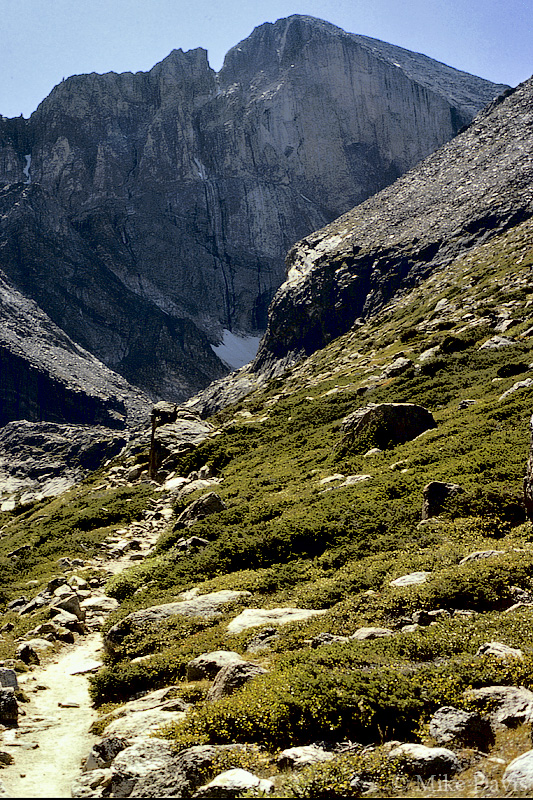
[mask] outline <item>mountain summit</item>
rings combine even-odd
[[[70,338],[151,396],[182,400],[228,370],[216,353],[235,366],[231,353],[217,348],[232,332],[236,350],[245,337],[265,329],[268,305],[284,278],[283,256],[293,244],[383,188],[449,139],[503,88],[397,47],[346,32],[312,17],[294,16],[261,26],[229,52],[218,75],[209,66],[205,50],[175,51],[146,73],[76,75],[57,85],[29,119],[0,119],[0,185],[5,186],[0,237],[2,269],[9,284],[36,303]]]

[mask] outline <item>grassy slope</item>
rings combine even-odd
[[[463,688],[495,682],[512,683],[533,687],[530,610],[500,613],[512,603],[511,587],[532,588],[533,556],[530,526],[521,515],[520,496],[529,443],[528,427],[533,389],[520,390],[501,402],[498,397],[515,382],[528,376],[527,366],[533,361],[533,294],[528,293],[533,256],[533,224],[525,223],[456,262],[389,306],[375,319],[339,339],[239,405],[222,412],[213,420],[222,432],[182,460],[182,475],[210,461],[225,477],[218,490],[229,508],[191,527],[190,534],[207,538],[211,545],[194,557],[179,557],[171,546],[183,533],[169,529],[155,558],[112,580],[108,590],[122,601],[109,626],[132,610],[165,601],[194,585],[204,592],[230,587],[252,591],[251,605],[262,607],[289,605],[326,609],[329,613],[309,623],[284,627],[268,659],[269,674],[230,698],[210,706],[198,705],[187,723],[171,732],[179,743],[254,741],[272,748],[327,737],[364,741],[418,736],[433,709],[445,703],[463,704]],[[92,685],[96,702],[121,701],[132,693],[183,678],[187,661],[202,652],[223,648],[244,651],[257,628],[232,638],[224,631],[230,613],[218,621],[198,623],[171,621],[157,631],[141,631],[126,638],[120,658],[101,672]],[[9,523],[0,542],[3,553],[31,539],[33,561],[0,587],[7,601],[56,554],[78,553],[102,534],[103,527],[80,526],[71,502],[86,503],[90,484],[65,500],[55,500]],[[340,421],[366,402],[418,402],[432,411],[439,427],[414,441],[365,457],[370,438],[351,449],[341,447]],[[422,608],[468,609],[477,612],[473,617],[452,616],[426,628],[377,641],[346,643],[311,650],[307,641],[320,631],[348,635],[364,624],[398,627],[401,616]],[[420,525],[422,487],[432,479],[461,483],[467,492],[439,519]],[[489,658],[473,658],[479,644],[495,639],[531,652],[521,664],[503,665]],[[51,536],[55,544],[42,549],[38,515],[57,513],[75,534],[66,545],[59,529]],[[517,341],[514,346],[491,352],[477,349],[505,314],[515,321],[506,333]],[[421,366],[395,379],[378,380],[381,370],[401,352]],[[320,480],[336,473],[373,475],[360,485],[326,491]],[[432,572],[427,584],[409,589],[392,589],[390,579],[421,569]],[[505,551],[505,555],[459,567],[460,558],[474,551],[493,548]],[[416,361],[421,352],[442,345],[430,360]],[[184,685],[184,693],[201,698],[203,688]],[[146,499],[140,489],[132,489],[136,507]],[[132,657],[153,654],[146,662],[130,665]],[[464,398],[476,401],[462,411],[457,406]],[[99,503],[109,509],[108,496]]]

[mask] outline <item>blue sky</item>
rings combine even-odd
[[[304,0],[272,0],[267,3],[255,0],[153,0],[0,0],[0,114],[7,116],[29,115],[62,78],[86,72],[129,71],[148,70],[175,48],[186,50],[198,47],[207,48],[211,66],[218,70],[228,49],[251,33],[257,25],[296,13],[307,14],[327,20],[350,32],[365,34],[425,54],[450,65],[495,81],[515,85],[533,74],[533,0]]]

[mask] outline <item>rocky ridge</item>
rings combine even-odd
[[[147,73],[73,76],[57,86],[28,120],[0,120],[1,226],[2,267],[13,287],[34,300],[71,338],[149,394],[181,400],[226,371],[212,349],[231,330],[237,335],[265,329],[267,305],[283,278],[283,254],[295,242],[385,186],[455,134],[473,115],[504,88],[396,47],[345,32],[321,20],[296,15],[261,27],[229,52],[219,74],[210,69],[205,50],[175,51]]]

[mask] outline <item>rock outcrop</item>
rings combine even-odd
[[[283,256],[293,243],[383,188],[450,138],[504,88],[377,40],[348,33],[320,20],[297,15],[261,26],[229,52],[218,75],[209,67],[206,50],[174,51],[147,73],[74,76],[58,84],[29,119],[0,119],[0,239],[4,269],[12,286],[34,300],[71,338],[128,379],[153,395],[181,400],[227,371],[211,345],[231,367],[237,366],[229,350],[243,343],[241,334],[265,329],[267,306],[284,277]]]

